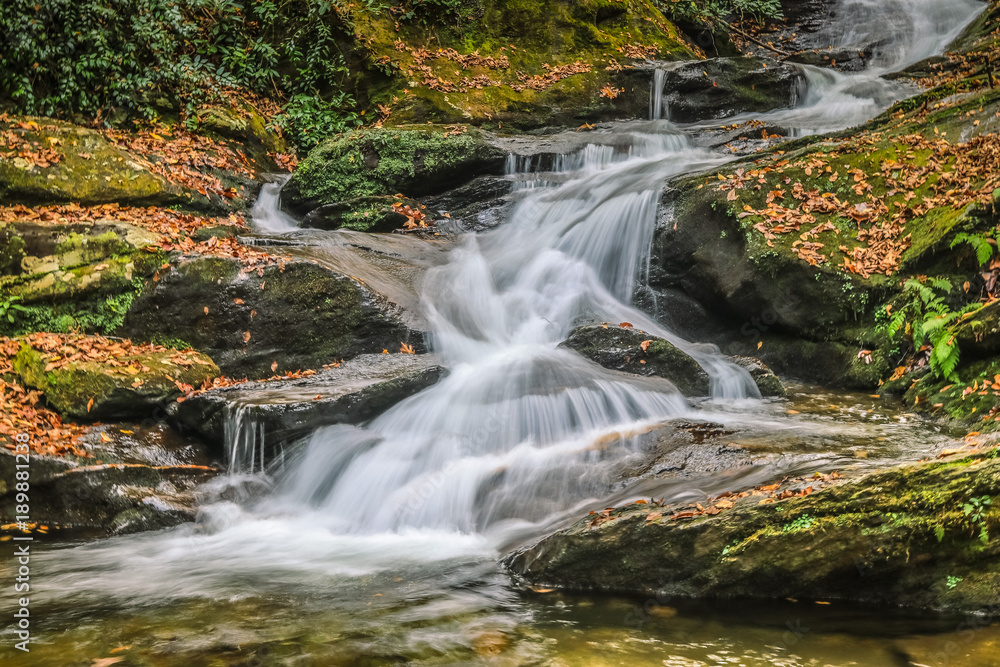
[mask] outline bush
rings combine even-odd
[[[58,117],[78,113],[99,118],[154,118],[171,109],[190,119],[200,104],[220,101],[232,88],[283,101],[291,99],[295,103],[281,123],[298,142],[296,119],[303,117],[302,108],[321,109],[325,118],[349,124],[354,114],[345,108],[354,102],[340,90],[349,72],[337,40],[346,39],[346,14],[330,0],[260,0],[245,5],[235,0],[44,0],[5,0],[0,6],[0,34],[5,41],[0,70],[0,102],[19,113]],[[314,124],[305,128],[310,137],[316,133]]]

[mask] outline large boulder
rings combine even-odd
[[[248,270],[237,260],[224,257],[190,256],[170,267],[133,302],[122,327],[122,334],[136,340],[180,341],[211,356],[227,376],[257,379],[301,369],[313,369],[364,353],[379,353],[384,349],[398,351],[404,342],[422,350],[422,335],[412,330],[400,316],[399,310],[351,278],[308,261],[288,261]]]
[[[560,345],[569,348],[606,368],[647,376],[656,376],[668,379],[686,396],[708,396],[710,389],[710,378],[696,360],[669,342],[636,329],[601,325],[579,327]]]
[[[302,377],[253,382],[202,392],[168,408],[172,420],[182,431],[194,433],[214,447],[217,455],[230,456],[234,443],[256,441],[268,460],[275,451],[323,426],[341,423],[356,424],[372,419],[402,400],[436,383],[446,371],[426,355],[380,354],[361,356],[332,368]]]
[[[461,184],[479,175],[503,173],[506,153],[490,144],[487,133],[473,129],[463,132],[440,127],[418,127],[414,128],[376,128],[355,131],[327,141],[312,151],[300,165],[282,192],[282,204],[288,210],[301,216],[322,206],[338,205],[354,199],[356,206],[344,206],[345,211],[370,207],[370,198],[399,194],[412,197],[436,194]],[[363,214],[350,228],[366,231]]]
[[[5,130],[5,137],[0,145],[0,199],[9,204],[47,204],[69,202],[85,205],[95,205],[115,202],[132,205],[171,206],[175,205],[205,207],[205,197],[170,182],[152,171],[134,156],[114,145],[99,131],[41,117],[0,125],[0,129]]]
[[[13,361],[13,368],[25,386],[41,391],[49,407],[65,417],[87,420],[109,420],[148,416],[161,406],[187,390],[185,386],[195,387],[220,375],[219,368],[206,356],[192,350],[178,350],[149,345],[134,345],[127,341],[116,341],[98,337],[34,334],[24,339],[20,350]]]
[[[0,335],[19,335],[33,331],[76,331],[108,333],[120,325],[125,312],[145,279],[153,275],[165,259],[165,253],[142,250],[159,239],[158,235],[136,225],[109,219],[68,222],[29,220],[0,223],[0,292],[18,306],[9,317],[0,319]]]
[[[979,454],[962,459],[892,468],[808,494],[805,481],[778,494],[773,487],[703,501],[699,506],[673,508],[639,503],[593,515],[504,559],[505,566],[528,583],[579,591],[601,591],[668,598],[725,598],[831,600],[972,612],[995,608],[1000,580],[1000,543],[989,528],[997,520],[1000,510],[987,502],[1000,482],[1000,461]]]
[[[793,106],[801,93],[805,80],[798,68],[768,58],[752,57],[737,57],[687,63],[668,70],[665,75],[664,93],[671,120],[684,123],[725,118],[747,112],[765,112]]]

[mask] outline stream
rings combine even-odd
[[[376,287],[416,313],[430,333],[430,348],[450,374],[361,427],[341,425],[320,428],[263,473],[259,461],[211,484],[197,523],[157,532],[96,541],[42,546],[33,563],[33,651],[12,658],[16,665],[377,665],[402,664],[752,666],[994,665],[1000,627],[949,617],[797,602],[708,604],[517,591],[496,563],[502,554],[599,508],[654,496],[673,503],[815,472],[855,472],[933,454],[961,435],[917,418],[874,397],[790,383],[788,400],[761,399],[749,374],[706,344],[684,340],[630,304],[645,275],[662,187],[668,179],[722,165],[733,156],[698,146],[691,138],[714,124],[675,125],[656,85],[651,90],[651,121],[615,123],[564,138],[575,143],[548,171],[537,171],[529,160],[511,159],[507,177],[512,186],[504,222],[488,232],[455,234],[437,242],[301,229],[278,209],[281,183],[266,185],[253,215],[259,237],[303,245],[292,250],[349,273],[357,245],[417,253],[428,268],[412,291],[397,290],[390,265],[374,268]],[[802,66],[808,89],[794,108],[753,116],[801,135],[847,128],[872,117],[914,89],[880,78],[943,50],[983,8],[973,0],[840,0],[834,46],[878,43],[869,71],[848,74]],[[711,377],[711,397],[691,402],[665,381],[610,372],[557,345],[578,325],[593,322],[624,322],[669,340],[695,358]],[[677,422],[710,423],[725,435],[707,448],[674,437]],[[0,652],[9,661],[9,641]]]

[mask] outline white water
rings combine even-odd
[[[650,424],[696,412],[666,381],[627,377],[602,369],[557,345],[581,321],[623,322],[667,338],[691,353],[712,374],[712,395],[719,401],[745,400],[755,392],[746,375],[710,350],[680,339],[628,305],[645,269],[661,186],[668,177],[718,165],[728,158],[695,147],[669,122],[660,120],[593,134],[590,146],[561,160],[554,174],[531,173],[531,164],[514,162],[524,191],[507,224],[490,233],[466,236],[445,265],[429,271],[422,289],[423,312],[432,330],[432,343],[452,372],[445,380],[388,411],[364,429],[342,426],[319,429],[273,495],[249,510],[224,501],[205,507],[202,523],[166,532],[94,544],[50,555],[42,591],[144,598],[235,593],[262,583],[317,585],[331,577],[354,576],[391,567],[400,560],[419,563],[472,555],[489,558],[496,545],[512,533],[609,494],[614,487],[614,464],[635,454],[638,434]],[[767,115],[807,130],[843,128],[879,112],[901,90],[876,76],[941,49],[973,16],[976,3],[914,0],[898,4],[913,27],[885,48],[876,71],[853,75],[808,70],[811,92],[797,109]],[[270,232],[288,231],[295,223],[276,210],[280,186],[266,186],[254,211],[255,223]],[[852,3],[881,10],[886,2]],[[854,25],[848,39],[863,39]],[[877,35],[891,28],[870,24]]]

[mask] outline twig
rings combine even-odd
[[[731,24],[725,21],[719,21],[731,31],[735,32],[744,38],[764,48],[784,57],[790,57],[792,54],[781,50],[773,46],[763,42],[755,37],[745,32]]]

